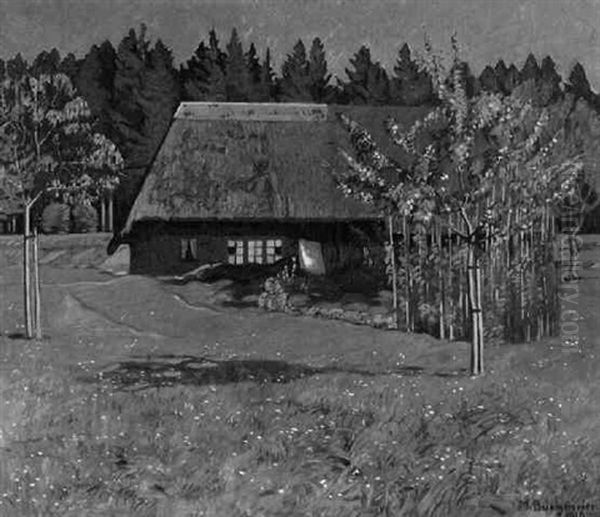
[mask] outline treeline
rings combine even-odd
[[[265,102],[310,102],[344,104],[422,106],[436,103],[429,75],[421,69],[407,44],[401,45],[391,71],[374,59],[368,47],[362,46],[350,59],[342,78],[333,77],[330,73],[323,41],[316,37],[307,45],[300,39],[287,55],[278,71],[273,67],[270,49],[257,49],[254,43],[244,46],[235,28],[223,45],[215,30],[211,30],[189,58],[178,67],[174,63],[172,52],[160,39],[151,41],[143,24],[138,30],[131,29],[115,48],[109,40],[94,46],[80,60],[70,53],[63,57],[56,49],[43,51],[29,64],[19,55],[0,63],[0,76],[17,77],[24,74],[63,73],[69,77],[98,119],[99,129],[119,147],[130,172],[122,184],[119,220],[123,218],[138,188],[144,173],[167,130],[173,114],[180,101]],[[568,92],[586,101],[600,111],[600,98],[591,88],[582,64],[575,64],[566,82],[558,73],[554,61],[548,55],[539,63],[535,56],[529,55],[521,69],[500,60],[493,66],[486,66],[477,78],[466,63],[460,63],[467,93],[473,95],[482,90],[509,93],[525,82],[535,105],[546,106],[558,101]]]

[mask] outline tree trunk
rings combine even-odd
[[[472,337],[471,344],[471,362],[470,360],[471,375],[475,376],[483,374],[484,370],[483,365],[483,323],[481,301],[481,274],[479,261],[476,255],[475,244],[471,241],[468,245],[467,266],[467,273],[469,304],[470,308]]]
[[[113,194],[111,193],[109,194],[108,205],[108,212],[107,216],[108,220],[108,228],[107,228],[109,232],[113,232],[113,215],[114,210],[113,199]]]
[[[446,338],[445,327],[446,312],[445,311],[445,301],[446,295],[445,290],[444,273],[442,265],[443,252],[442,239],[442,228],[437,224],[435,224],[436,233],[435,234],[438,255],[439,265],[438,278],[439,286],[439,335],[442,340]]]
[[[34,303],[35,325],[35,335],[36,339],[41,340],[42,338],[41,313],[41,300],[40,287],[39,264],[39,248],[37,228],[34,228],[33,247],[33,265],[34,287]]]
[[[26,202],[24,209],[24,214],[23,245],[23,263],[24,285],[24,306],[25,328],[25,337],[30,340],[33,336],[33,328],[31,298],[30,250],[30,213],[31,205]]]
[[[410,267],[410,253],[409,249],[410,243],[410,238],[407,220],[403,216],[403,228],[404,246],[405,276],[405,312],[406,332],[412,332],[411,323],[411,287],[410,280],[411,282]]]
[[[395,257],[395,247],[393,227],[393,217],[389,215],[388,219],[389,235],[390,255],[390,259],[392,271],[392,280],[393,302],[393,316],[394,328],[399,329],[398,314],[398,294],[397,269]]]
[[[103,197],[101,197],[100,202],[100,227],[102,232],[104,232],[107,230],[106,215],[106,199]]]

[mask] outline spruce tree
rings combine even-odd
[[[495,71],[489,64],[483,70],[479,77],[479,83],[482,90],[488,92],[493,93],[497,93],[501,92],[501,87]]]
[[[181,68],[180,75],[183,100],[194,101],[226,101],[225,66],[226,56],[220,48],[216,32],[213,28],[209,34],[209,40],[208,45],[202,40],[191,58]]]
[[[116,66],[115,62],[116,52],[110,41],[106,40],[99,46],[94,44],[81,62],[74,83],[79,92],[87,102],[92,113],[99,121],[100,129],[107,137],[111,138],[116,134],[111,113],[113,98]]]
[[[269,102],[277,99],[277,90],[274,71],[271,62],[271,56],[270,49],[267,48],[264,59],[260,66],[260,73],[258,85],[256,86],[254,95],[257,102]]]
[[[348,80],[339,84],[342,88],[344,100],[352,104],[381,105],[389,104],[390,100],[390,93],[389,80],[385,71],[379,62],[372,62],[370,51],[368,47],[362,46],[356,54],[350,60],[353,69],[345,69]]]
[[[589,82],[584,68],[580,62],[576,62],[571,71],[568,79],[565,85],[565,92],[573,95],[577,99],[582,98],[589,101],[594,97],[594,95]]]
[[[113,103],[111,113],[116,139],[130,173],[122,182],[118,193],[119,203],[125,212],[133,201],[139,189],[144,172],[151,162],[170,124],[171,119],[180,99],[179,83],[177,73],[173,66],[173,58],[170,50],[159,40],[152,46],[146,36],[145,26],[142,26],[138,34],[133,28],[121,42],[116,53]]]
[[[230,40],[227,45],[227,54],[225,66],[225,85],[227,101],[234,102],[243,102],[249,100],[249,92],[251,88],[251,81],[250,74],[243,48],[235,27],[232,31]]]
[[[73,53],[68,53],[62,60],[59,66],[58,71],[67,75],[73,84],[75,84],[79,71],[79,69],[82,63],[82,60],[78,60]]]
[[[309,54],[308,69],[311,99],[315,102],[322,103],[326,103],[331,101],[332,90],[330,86],[331,74],[328,73],[328,67],[324,45],[318,37],[313,40]]]
[[[244,55],[244,59],[246,68],[246,73],[248,82],[247,91],[247,100],[253,102],[261,102],[258,98],[260,96],[259,92],[260,88],[261,72],[261,65],[255,45],[251,43],[248,50]]]
[[[508,68],[506,72],[505,79],[503,83],[503,91],[507,94],[511,94],[516,87],[522,82],[521,75],[517,67],[513,63]]]
[[[541,78],[541,71],[536,59],[534,55],[530,53],[527,58],[525,62],[521,71],[521,82],[532,81],[536,81]]]
[[[394,74],[391,80],[390,90],[391,104],[410,106],[417,106],[431,104],[434,100],[432,83],[428,73],[419,69],[418,65],[412,58],[409,46],[405,43],[399,51],[397,60],[394,69]]]
[[[555,102],[560,99],[562,95],[562,91],[561,87],[562,79],[556,70],[556,66],[553,60],[550,56],[546,56],[542,62],[540,72],[539,97],[538,102],[540,106],[547,106]]]
[[[49,75],[57,73],[60,65],[61,60],[59,51],[54,47],[50,52],[44,50],[37,55],[30,67],[30,72],[34,77],[42,75]]]
[[[13,80],[17,80],[21,78],[25,75],[27,71],[29,66],[27,62],[19,52],[14,57],[7,60],[6,65],[7,77]]]
[[[309,63],[307,56],[306,49],[301,39],[293,47],[292,53],[288,55],[281,68],[281,77],[279,85],[281,100],[285,102],[309,102],[312,100],[311,81],[309,70]]]

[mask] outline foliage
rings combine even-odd
[[[279,82],[279,96],[283,102],[310,102],[325,103],[331,101],[333,90],[329,83],[331,76],[328,72],[324,46],[320,38],[314,38],[308,53],[302,40],[298,40],[292,51],[286,58],[281,69],[281,78]]]
[[[47,234],[58,233],[67,233],[70,229],[70,209],[67,204],[54,202],[47,205],[42,212],[42,219],[41,221],[42,231]]]
[[[290,264],[285,266],[279,271],[275,277],[270,277],[265,280],[263,290],[258,299],[258,306],[267,310],[272,311],[285,312],[291,308],[289,299],[292,292],[297,290],[299,278],[297,272],[298,268],[296,260]]]
[[[382,65],[378,62],[373,62],[369,48],[363,45],[350,61],[353,69],[346,69],[346,73],[348,80],[344,82],[339,81],[339,85],[342,90],[341,94],[344,100],[356,104],[379,105],[384,105],[389,104],[390,96],[390,85],[388,76]]]
[[[433,89],[429,75],[425,70],[421,70],[419,66],[412,58],[409,46],[405,43],[400,49],[391,82],[392,98],[392,103],[408,106],[421,106],[431,104],[435,101]]]
[[[432,331],[443,336],[446,326],[473,340],[474,354],[478,356],[484,334],[495,336],[503,326],[510,340],[530,340],[534,334],[551,332],[535,314],[555,314],[557,293],[552,271],[546,267],[550,261],[547,250],[553,237],[549,214],[586,181],[583,163],[576,148],[558,144],[565,134],[565,117],[561,110],[549,113],[526,90],[538,73],[534,59],[529,59],[522,75],[531,79],[508,96],[487,91],[473,97],[457,47],[453,40],[453,60],[448,72],[427,44],[425,64],[440,102],[426,117],[407,129],[402,129],[399,122],[391,120],[388,126],[389,138],[409,156],[405,163],[398,163],[382,153],[377,144],[361,126],[347,117],[340,117],[353,142],[355,157],[344,153],[350,169],[339,180],[345,194],[376,205],[381,212],[403,220],[402,238],[403,249],[398,255],[398,302],[405,312],[405,329]],[[518,320],[501,323],[503,316],[518,314]],[[483,308],[488,312],[484,319],[480,314]],[[532,286],[545,285],[543,291]]]
[[[71,211],[72,227],[73,232],[81,233],[97,232],[99,223],[97,210],[89,204],[85,203],[79,203],[74,205]]]
[[[30,204],[43,195],[50,193],[92,199],[104,190],[112,189],[118,182],[118,174],[122,166],[122,158],[114,144],[101,134],[94,132],[93,124],[87,104],[81,97],[75,97],[75,92],[68,78],[63,74],[34,76],[27,74],[19,79],[5,80],[2,85],[2,104],[0,108],[0,121],[2,148],[0,155],[1,176],[0,185],[3,195]]]

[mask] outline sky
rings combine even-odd
[[[437,49],[448,49],[451,33],[456,32],[464,56],[477,74],[487,64],[503,59],[521,66],[530,51],[540,59],[549,53],[557,62],[559,71],[566,77],[575,61],[583,63],[593,87],[600,91],[600,0],[0,0],[0,57],[6,58],[20,52],[29,59],[43,49],[58,48],[62,53],[73,52],[79,57],[84,55],[92,44],[108,39],[116,45],[129,29],[146,23],[151,38],[160,38],[173,50],[176,62],[187,59],[212,26],[216,29],[224,46],[233,27],[237,27],[244,43],[254,42],[261,53],[269,45],[277,68],[299,37],[307,43],[318,35],[325,43],[331,71],[342,77],[349,58],[363,43],[370,47],[373,58],[388,66],[393,63],[399,47],[405,41],[417,52],[422,51],[424,29],[429,34]]]

